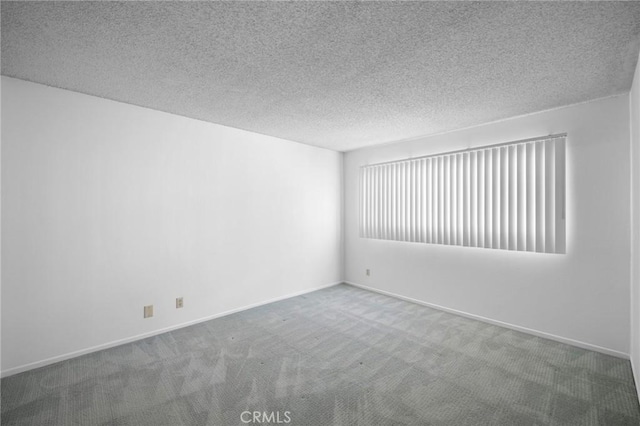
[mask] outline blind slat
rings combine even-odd
[[[485,193],[484,195],[485,185],[484,181],[485,177],[485,168],[484,151],[479,151],[477,155],[477,182],[478,202],[478,247],[485,247]]]
[[[470,189],[470,245],[476,248],[478,239],[477,232],[478,232],[477,219],[477,202],[478,198],[477,183],[478,178],[477,163],[477,152],[470,152],[469,156],[470,162],[469,181]]]
[[[535,145],[534,143],[526,145],[526,151],[527,157],[526,161],[527,165],[527,182],[526,207],[527,211],[526,215],[527,219],[526,227],[527,239],[527,251],[536,251],[536,213],[537,211],[535,202],[536,200],[536,181],[535,174],[536,170],[535,157]]]
[[[458,181],[457,177],[458,169],[458,161],[456,155],[451,155],[450,158],[451,165],[450,172],[450,212],[451,244],[458,245],[458,236],[459,232],[458,227],[458,216],[457,212],[458,208]]]
[[[527,193],[526,147],[526,145],[517,145],[517,156],[518,168],[517,173],[518,177],[517,188],[517,250],[522,251],[527,251],[527,213],[526,209]]]
[[[555,147],[554,140],[548,140],[544,142],[545,150],[545,252],[551,253],[555,252],[555,167]]]
[[[563,137],[555,142],[555,161],[556,173],[555,178],[556,182],[555,189],[556,200],[555,227],[556,244],[555,253],[566,253],[566,185],[566,150],[566,142]]]
[[[469,154],[465,152],[462,156],[462,172],[463,170],[462,179],[463,179],[462,186],[463,191],[462,204],[462,211],[463,221],[462,228],[463,240],[462,244],[465,246],[469,246],[469,177]]]
[[[544,142],[537,142],[535,145],[535,165],[536,169],[535,176],[536,196],[535,200],[536,206],[536,222],[535,226],[536,230],[536,252],[545,252],[545,215],[545,178],[544,180],[545,166],[544,162],[545,158],[544,151]]]
[[[456,161],[457,165],[456,169],[456,226],[457,232],[456,245],[464,245],[464,172],[464,154],[456,154]]]
[[[485,172],[484,176],[485,204],[485,248],[493,248],[493,244],[492,217],[493,219],[492,210],[493,197],[492,194],[493,182],[492,175],[492,156],[491,151],[485,151]]]
[[[500,225],[500,235],[501,233],[500,244],[501,248],[505,249],[509,249],[509,172],[509,162],[508,147],[500,147],[501,169],[500,192],[500,206],[501,212]]]
[[[430,158],[429,163],[431,179],[430,188],[430,228],[430,238],[429,243],[436,243],[437,241],[436,233],[437,223],[437,211],[436,207],[437,201],[437,194],[435,185],[437,181],[436,174],[436,167],[437,159]]]
[[[493,163],[493,187],[492,191],[493,197],[493,203],[492,210],[493,222],[492,226],[493,232],[492,239],[493,243],[492,247],[497,249],[501,248],[500,231],[501,231],[500,224],[501,215],[500,202],[501,198],[500,187],[500,173],[501,169],[500,154],[500,148],[496,148],[492,150],[493,158],[492,165]]]
[[[442,157],[439,157],[437,162],[438,162],[437,184],[438,198],[438,210],[437,214],[438,220],[438,235],[437,242],[440,244],[444,244],[444,204],[443,171],[443,163],[444,161]]]
[[[416,162],[412,162],[412,234],[412,241],[417,243],[418,239],[418,201],[418,167],[420,165]]]
[[[445,156],[443,159],[443,200],[444,204],[443,209],[443,244],[450,244],[450,195],[451,197],[450,188],[450,156]]]
[[[509,250],[517,250],[518,232],[518,218],[517,214],[518,202],[518,169],[517,146],[508,146],[509,156],[509,223]]]

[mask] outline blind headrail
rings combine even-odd
[[[448,155],[481,150],[493,148],[510,145],[515,145],[528,143],[557,138],[566,137],[567,133],[565,132],[551,135],[531,138],[513,141],[505,142],[462,149],[421,156],[375,163],[371,164],[367,164],[360,167],[370,167],[383,165],[417,160]]]

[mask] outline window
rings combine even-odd
[[[566,134],[563,134],[423,157],[364,166],[360,169],[360,237],[367,238],[549,253],[565,253],[565,156]]]

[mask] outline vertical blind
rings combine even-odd
[[[360,170],[360,237],[367,238],[549,253],[565,253],[565,156],[566,134],[442,154],[364,166]]]

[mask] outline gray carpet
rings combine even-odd
[[[2,379],[2,425],[222,425],[267,424],[318,425],[640,425],[640,409],[628,361],[501,328],[348,286],[341,285],[257,308]],[[259,411],[261,422],[242,423],[253,416],[242,411]]]

